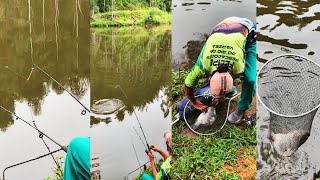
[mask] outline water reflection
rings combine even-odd
[[[38,64],[50,74],[54,75],[64,86],[70,89],[79,98],[83,97],[88,88],[89,67],[87,61],[89,57],[85,39],[87,35],[77,40],[75,38],[77,31],[79,36],[84,35],[88,29],[83,15],[79,15],[78,23],[75,27],[71,22],[76,23],[73,18],[75,13],[65,16],[59,18],[59,32],[54,31],[56,24],[51,20],[55,18],[55,9],[49,8],[57,6],[52,2],[45,2],[42,10],[42,2],[31,1],[30,8],[30,12],[32,15],[31,22],[28,17],[29,10],[27,2],[23,3],[17,3],[22,7],[18,14],[13,7],[11,9],[7,7],[7,3],[1,3],[0,8],[0,23],[1,27],[0,36],[0,44],[2,51],[0,55],[0,68],[3,73],[0,74],[0,88],[1,96],[0,103],[10,110],[14,110],[13,101],[27,101],[33,108],[34,114],[37,115],[41,112],[41,102],[47,96],[48,86],[42,82],[49,82],[53,89],[58,95],[64,91],[57,85],[48,80],[48,78],[36,70],[32,75],[29,81],[21,77],[28,77],[30,73],[33,63]],[[0,112],[1,120],[0,129],[3,131],[9,127],[13,122],[11,117]],[[70,13],[66,7],[74,7],[76,2],[61,2],[58,6],[61,16],[66,12]],[[88,3],[84,1],[81,5],[84,12],[89,8],[85,6]],[[29,22],[31,25],[31,31],[30,33]]]
[[[81,115],[82,107],[60,87],[37,69],[32,70],[32,65],[36,64],[55,78],[85,104],[89,104],[89,80],[90,67],[89,62],[89,0],[81,1],[64,1],[60,0],[48,1],[38,1],[34,0],[26,1],[13,1],[3,0],[0,5],[0,46],[2,50],[0,56],[0,105],[1,105],[32,123],[33,118],[39,128],[56,140],[61,143],[66,144],[76,135],[88,135],[89,124],[88,117]],[[0,111],[0,135],[1,153],[0,172],[5,167],[21,161],[36,157],[48,152],[38,137],[38,133],[3,111]],[[52,169],[55,165],[49,157],[35,163],[11,169],[7,171],[6,179],[41,179],[52,174]],[[48,141],[51,150],[56,149],[55,145]],[[34,174],[33,168],[39,170]],[[68,106],[68,112],[64,111]]]
[[[170,64],[169,64],[171,48],[171,37],[169,31],[163,32],[159,29],[150,30],[136,29],[128,31],[128,28],[118,30],[114,29],[109,29],[103,32],[92,32],[92,54],[91,69],[95,69],[91,72],[92,88],[91,105],[95,101],[102,99],[114,98],[119,99],[124,102],[127,111],[131,114],[134,108],[142,109],[148,104],[152,103],[157,96],[160,89],[169,85],[170,77]],[[117,115],[118,120],[122,121],[124,112],[120,111]],[[164,94],[169,95],[169,90],[167,87]],[[168,106],[168,102],[162,102],[162,106]],[[124,91],[124,94],[120,88],[115,88],[118,84]]]
[[[320,64],[320,59],[317,57],[320,52],[319,46],[317,42],[320,40],[320,35],[319,31],[320,7],[316,1],[302,1],[284,0],[265,1],[259,0],[257,3],[257,20],[258,26],[257,43],[258,59],[261,63],[258,64],[258,68],[269,59],[281,54],[290,53],[298,54],[307,57]],[[306,142],[289,158],[282,158],[277,155],[270,142],[270,114],[259,104],[257,107],[258,111],[257,130],[257,178],[264,179],[313,179],[320,170],[317,150],[320,148],[318,142],[320,125],[319,124],[319,111],[317,112],[313,122],[310,136]]]
[[[141,27],[130,28],[110,28],[101,30],[97,29],[93,29],[91,35],[91,106],[95,102],[102,99],[110,99],[114,98],[119,99],[124,103],[125,109],[119,111],[114,114],[101,116],[96,115],[91,118],[91,128],[92,146],[91,157],[93,157],[91,173],[95,179],[123,179],[130,172],[140,166],[138,165],[148,161],[143,144],[144,140],[142,133],[134,113],[136,113],[140,121],[149,143],[158,145],[162,148],[164,148],[163,132],[170,130],[170,116],[169,99],[170,95],[171,31],[170,27],[155,27],[151,29],[145,29]],[[128,179],[133,179],[138,175],[139,171],[129,175]],[[114,88],[118,85],[125,91],[123,93],[120,88]]]
[[[264,62],[277,55],[283,53],[295,53],[313,58],[320,51],[316,44],[319,39],[319,29],[320,7],[318,3],[314,1],[299,1],[287,0],[288,1],[279,0],[275,1],[258,1],[257,18],[259,32],[257,36],[258,40],[258,54],[260,62]],[[277,6],[273,5],[277,3]],[[319,61],[317,58],[315,61]]]

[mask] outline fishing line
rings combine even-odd
[[[60,151],[64,149],[61,148],[59,149],[46,154],[40,156],[26,161],[19,163],[6,167],[3,171],[3,180],[5,180],[5,171],[8,169],[24,164],[30,162],[43,158],[49,155],[51,155]]]
[[[50,140],[57,145],[62,148],[63,146],[61,145],[57,142],[41,131],[37,128],[35,127],[25,120],[18,116],[14,113],[10,111],[2,106],[0,106],[0,110],[1,109],[10,114],[14,116],[15,118],[16,116],[16,120],[20,120],[28,125],[37,131],[41,134],[46,137]]]
[[[138,162],[139,166],[141,166],[137,153],[135,147],[133,143],[132,144],[136,158]],[[132,138],[131,141],[132,143]]]
[[[141,164],[139,160],[138,155],[133,142],[132,136],[129,135],[130,137],[131,142],[134,152],[135,155],[139,165],[140,168]],[[136,132],[139,137],[139,138],[144,146],[145,147],[146,147],[141,138],[138,134],[135,128],[133,127],[135,126],[132,126]]]
[[[39,137],[42,141],[46,147],[49,153],[51,152],[49,147],[43,138],[43,136],[38,130],[39,134]],[[33,117],[33,114],[31,109],[29,105],[29,107],[30,113],[33,121],[32,121],[34,125],[34,127],[38,129],[38,128]],[[51,156],[57,167],[60,168],[60,166],[54,157],[52,153]]]
[[[143,145],[146,149],[148,148],[144,142],[143,141],[141,137],[134,126],[133,127],[133,128],[140,140]]]
[[[43,73],[51,79],[56,83],[62,88],[73,98],[86,110],[84,110],[80,113],[83,115],[85,115],[87,111],[88,112],[90,113],[90,110],[82,103],[67,89],[55,79],[42,69],[35,64],[33,64],[33,66],[40,70]]]
[[[128,175],[124,178],[127,180],[128,180],[128,176],[133,173],[137,171],[143,167],[147,167],[145,166],[151,161],[149,161],[145,163],[139,167],[127,174]]]
[[[7,69],[13,73],[21,78],[26,80],[27,82],[29,80],[33,72],[33,68],[34,70],[33,66],[32,68],[28,77],[28,78],[25,77],[17,73],[17,72],[13,70],[8,66],[4,66],[5,69]]]
[[[133,113],[134,113],[137,120],[139,124],[141,130],[143,134],[144,138],[146,142],[147,148],[145,152],[148,154],[149,151],[151,153],[150,149],[151,151],[151,149],[147,141],[146,136],[143,129],[139,119],[136,113],[134,107],[133,109]],[[118,86],[127,99],[129,99],[128,97],[120,85],[118,85],[114,88],[118,88]],[[154,164],[156,169],[157,169],[156,164]],[[136,130],[135,130],[137,134],[138,134]],[[157,161],[157,160],[155,157],[156,161]],[[139,134],[138,136],[140,137]]]
[[[26,81],[30,81],[28,80],[30,79],[32,74],[33,74],[34,68],[35,67],[38,69],[47,76],[51,79],[67,92],[70,96],[76,100],[85,110],[84,110],[80,113],[83,115],[85,115],[87,111],[88,112],[90,113],[90,110],[82,103],[67,89],[55,79],[42,69],[38,66],[34,64],[33,64],[29,75],[28,78],[25,77],[19,74],[13,70],[8,66],[5,66],[3,67],[9,70],[15,74],[16,75],[26,80]]]
[[[148,143],[143,129],[140,122],[138,117],[136,113],[134,107],[133,109],[133,113],[134,113],[137,120],[139,124],[141,130],[143,134],[144,138],[146,142],[146,144],[148,149],[146,150],[150,151],[150,147]],[[118,88],[119,87],[122,92],[126,97],[128,100],[128,97],[120,85],[118,85],[114,88]]]
[[[151,162],[149,161],[145,163],[139,166],[139,167],[132,171],[128,173],[126,177],[124,179],[128,180],[129,175],[137,171],[143,167],[145,171],[146,167],[147,169],[146,165]],[[155,156],[155,160],[158,162],[157,158]],[[157,169],[157,168],[155,165],[156,169]]]

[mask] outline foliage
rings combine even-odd
[[[158,8],[164,11],[170,12],[171,10],[171,0],[92,0],[91,3],[91,11],[96,11],[94,12],[100,13],[109,12],[113,10],[133,10],[145,8],[154,7]]]
[[[58,163],[58,166],[54,167],[52,170],[54,174],[55,175],[44,178],[44,180],[62,180],[63,178],[63,172],[62,168],[64,163],[65,157],[63,156],[59,156],[55,158],[57,163]]]
[[[188,71],[182,70],[178,70],[180,71],[173,71],[171,72],[172,86],[172,99],[174,100],[183,95],[184,93],[183,88],[184,80],[187,76],[188,75]]]
[[[228,125],[219,133],[214,137],[207,137],[197,136],[196,138],[186,137],[180,133],[184,126],[184,122],[180,122],[172,127],[173,135],[174,137],[173,150],[176,160],[173,165],[174,170],[172,175],[174,179],[206,179],[220,176],[223,179],[239,179],[235,173],[224,171],[224,165],[228,163],[235,166],[237,159],[236,153],[237,154],[239,149],[246,149],[248,152],[239,152],[244,154],[247,156],[255,156],[255,150],[256,144],[255,133],[256,129],[253,125],[249,129],[242,130],[232,125]]]
[[[171,14],[168,13],[160,10],[161,9],[155,8],[149,8],[151,9],[127,11],[129,10],[114,11],[114,15],[112,19],[112,13],[110,12],[103,13],[99,14],[90,22],[90,26],[93,27],[101,27],[124,26],[141,25],[150,24],[155,25],[166,24],[170,24],[171,22]]]

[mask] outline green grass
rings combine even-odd
[[[247,167],[239,166],[237,163],[239,162],[239,158],[244,159],[254,158],[256,155],[256,126],[250,126],[249,128],[241,129],[235,125],[227,124],[224,129],[212,137],[204,136],[197,136],[194,138],[186,136],[180,132],[187,127],[184,122],[185,121],[176,123],[172,126],[173,140],[173,152],[175,159],[173,164],[171,173],[172,179],[191,179],[200,180],[221,179],[236,180],[244,178],[240,177],[239,173],[243,168],[247,168],[250,170],[255,171],[255,165]],[[173,107],[172,118],[174,121],[174,117],[177,113],[176,106],[177,102],[184,97],[183,84],[184,86],[184,80],[188,74],[188,71],[182,70],[177,71],[173,70],[171,75],[172,79],[172,99]],[[225,168],[226,163],[227,164],[235,168],[231,171]],[[145,171],[150,174],[152,174],[150,168]],[[141,175],[137,177],[137,179],[141,178]],[[201,82],[200,82],[198,87],[200,86]]]
[[[247,156],[250,155],[255,155],[256,140],[255,135],[256,130],[254,126],[244,130],[242,130],[233,125],[226,125],[224,129],[214,137],[197,136],[196,138],[187,137],[179,132],[186,127],[184,122],[179,122],[172,127],[174,140],[173,141],[173,150],[176,160],[173,165],[173,178],[182,179],[205,179],[221,176],[222,179],[240,179],[235,173],[223,170],[223,168],[226,163],[235,164],[237,160],[237,154],[239,149],[245,149],[243,153]],[[250,149],[251,150],[246,152],[246,149]]]
[[[114,19],[112,19],[112,13],[110,12],[103,13],[97,14],[93,20],[91,20],[90,25],[92,27],[98,28],[109,27],[115,27],[126,26],[139,25],[137,26],[146,25],[152,25],[171,24],[171,14],[165,11],[163,11],[157,8],[149,8],[151,9],[133,10],[124,10],[114,11]]]
[[[53,168],[52,169],[53,174],[54,174],[53,176],[49,176],[43,179],[46,180],[62,180],[63,178],[63,170],[61,169],[63,166],[65,160],[65,156],[58,156],[54,158],[56,159],[56,160],[59,165],[60,166],[57,166]]]

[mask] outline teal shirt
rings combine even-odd
[[[68,147],[64,170],[63,180],[90,180],[90,138],[84,137],[76,137],[70,142]]]

